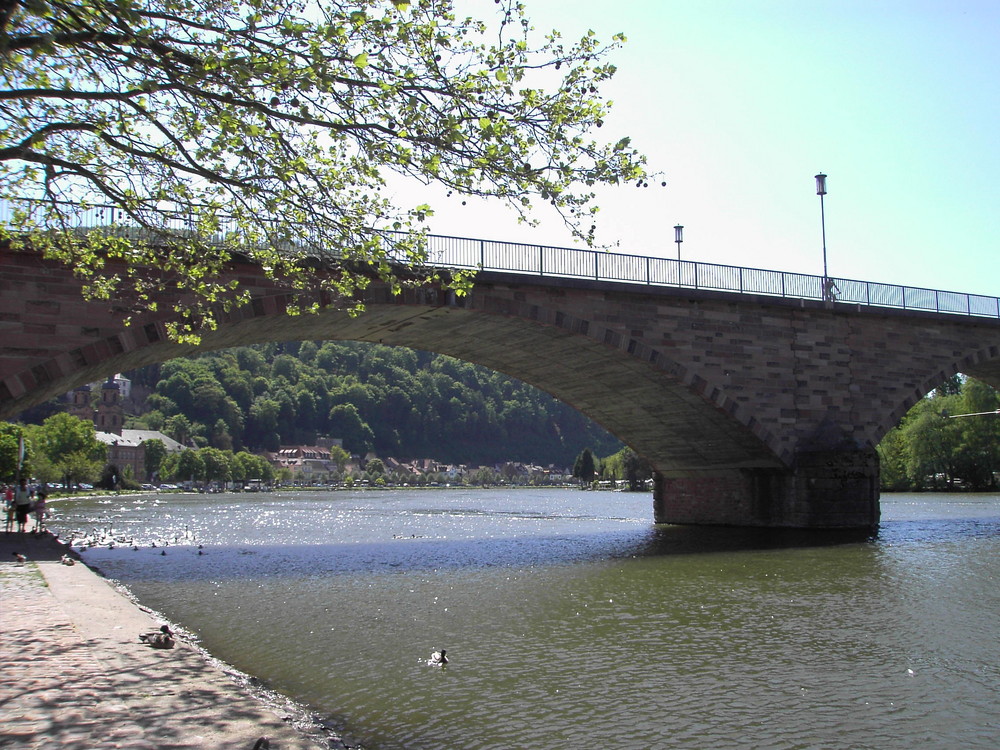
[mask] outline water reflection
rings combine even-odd
[[[636,555],[647,556],[711,554],[746,551],[820,547],[862,543],[875,539],[875,534],[867,530],[816,530],[678,526],[662,525],[654,528],[641,551]]]

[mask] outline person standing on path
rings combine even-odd
[[[22,533],[25,532],[31,505],[31,494],[27,487],[27,480],[22,478],[14,493],[14,501],[17,527],[17,531]]]
[[[35,495],[34,511],[36,522],[32,533],[41,533],[44,528],[44,521],[47,509],[47,487],[44,483],[37,488]]]
[[[3,503],[3,510],[5,517],[5,532],[9,533],[14,529],[14,492],[13,487],[8,485],[4,488]]]

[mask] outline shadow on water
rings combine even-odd
[[[701,555],[869,543],[874,537],[868,532],[669,526],[653,526],[627,532],[608,532],[596,534],[449,540],[443,539],[403,538],[377,542],[309,544],[207,545],[202,549],[187,544],[162,548],[93,548],[82,554],[88,564],[110,577],[124,576],[131,580],[154,580],[166,574],[172,579],[221,581],[251,578],[279,579],[284,577],[305,578],[344,574],[417,574],[448,570],[559,565],[636,558]]]
[[[728,527],[711,527],[661,525],[654,527],[644,548],[635,554],[641,556],[657,556],[711,554],[801,548],[825,547],[869,542],[876,538],[876,532],[865,529],[814,530],[804,529]]]
[[[860,544],[914,544],[932,541],[943,542],[1000,536],[1000,517],[996,516],[955,517],[887,520],[874,530],[860,529],[815,530],[805,529],[682,526],[662,525],[654,527],[643,549],[632,554],[644,556],[688,555],[802,548],[816,548]]]
[[[109,577],[133,580],[152,580],[165,576],[173,579],[222,581],[244,579],[318,578],[333,575],[429,574],[434,571],[564,565],[636,558],[676,557],[859,545],[900,547],[914,545],[1000,537],[1000,519],[992,507],[980,516],[968,512],[953,517],[888,519],[876,530],[818,530],[660,525],[642,525],[603,531],[453,538],[414,535],[361,541],[322,541],[315,543],[205,543],[203,550],[192,544],[153,548],[149,546],[87,549],[82,555],[86,562]]]

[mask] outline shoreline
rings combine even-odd
[[[271,711],[300,734],[328,750],[366,750],[360,743],[347,740],[346,733],[336,727],[332,721],[326,720],[310,708],[269,687],[254,675],[247,673],[215,656],[200,644],[198,636],[141,602],[135,594],[122,582],[106,575],[96,566],[86,562],[80,557],[81,562],[134,606],[156,620],[157,624],[167,624],[187,647],[198,652],[208,665],[229,677],[236,688]],[[272,737],[272,746],[276,745]]]
[[[213,656],[181,631],[175,648],[167,650],[152,649],[139,642],[138,633],[156,630],[165,621],[141,604],[125,587],[83,563],[79,556],[47,531],[37,535],[5,532],[0,535],[0,658],[7,667],[0,688],[0,746],[7,750],[126,748],[158,750],[205,748],[249,750],[264,736],[274,750],[356,749],[312,712]],[[67,553],[77,564],[61,565],[60,558]],[[28,557],[25,563],[16,562],[16,552]]]

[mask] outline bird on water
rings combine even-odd
[[[442,666],[448,663],[448,659],[444,648],[439,651],[434,651],[428,661],[428,665]]]

